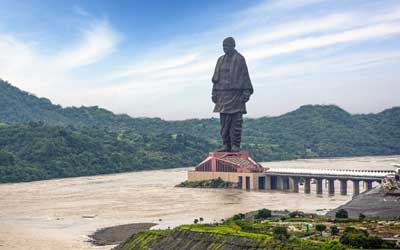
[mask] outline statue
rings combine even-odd
[[[235,50],[235,41],[231,36],[223,40],[223,49],[225,54],[218,59],[212,79],[213,84],[212,93],[212,101],[215,103],[214,112],[220,112],[220,132],[224,146],[218,152],[240,152],[241,135],[242,131],[243,115],[247,113],[245,104],[253,93],[253,89],[244,57]]]

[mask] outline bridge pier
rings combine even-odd
[[[341,179],[340,182],[340,194],[343,195],[347,195],[347,180]]]
[[[323,182],[322,184],[323,179],[321,178],[316,178],[316,190],[317,194],[322,194],[323,192],[323,188],[322,186]]]
[[[283,190],[284,188],[284,177],[280,176],[277,176],[276,183],[276,189],[279,190]]]
[[[270,190],[272,189],[271,184],[271,176],[265,176],[265,190]]]
[[[304,193],[309,194],[311,193],[311,187],[310,182],[311,184],[311,178],[307,177],[305,177],[304,180]]]
[[[289,186],[289,177],[285,176],[287,177],[283,177],[283,189],[285,190],[289,190],[290,189]]]
[[[317,195],[323,194],[326,188],[329,195],[335,195],[336,190],[335,181],[338,180],[340,184],[338,193],[342,195],[348,195],[348,181],[352,181],[352,194],[355,196],[360,193],[360,181],[362,184],[362,188],[366,187],[367,190],[371,190],[374,181],[380,182],[387,173],[391,173],[391,171],[375,171],[341,170],[327,169],[319,172],[314,170],[309,172],[307,169],[284,169],[280,170],[269,170],[264,172],[265,178],[259,178],[258,184],[262,187],[265,182],[265,189],[282,190],[298,193],[299,191],[299,184],[300,180],[304,180],[304,194],[311,194],[311,181],[316,182],[316,191]]]
[[[299,177],[289,177],[289,189],[294,192],[297,193],[299,192]]]
[[[353,180],[353,196],[355,196],[359,195],[360,191],[359,186],[359,180]]]
[[[366,186],[367,186],[367,190],[371,190],[372,188],[372,182],[374,181],[369,180],[365,180]]]
[[[336,180],[332,179],[328,179],[328,191],[329,195],[333,195],[335,194],[335,190],[334,181]]]

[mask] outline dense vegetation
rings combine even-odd
[[[245,249],[274,249],[287,250],[291,249],[304,250],[325,250],[366,249],[396,249],[395,240],[386,240],[382,238],[396,237],[400,226],[400,221],[387,221],[376,219],[367,221],[346,219],[332,219],[304,213],[300,211],[284,214],[274,215],[267,209],[262,209],[255,213],[238,214],[220,223],[215,222],[211,224],[207,223],[197,223],[189,225],[183,225],[170,230],[149,230],[133,235],[115,249],[120,250],[159,249],[179,250],[192,249],[230,249],[234,250]],[[264,214],[268,216],[258,216]]]
[[[126,115],[116,115],[109,111],[98,107],[71,107],[65,108],[51,103],[48,99],[40,98],[19,89],[0,79],[0,182],[17,182],[62,177],[110,173],[137,170],[187,166],[196,165],[209,151],[219,147],[220,141],[218,119],[194,119],[179,121],[167,121],[157,118],[132,118]],[[253,157],[259,161],[282,160],[301,158],[372,155],[400,154],[400,107],[395,107],[376,114],[353,115],[334,105],[306,105],[292,112],[276,117],[265,117],[254,119],[245,119],[242,149],[250,151]]]
[[[179,166],[191,166],[202,160],[204,156],[213,146],[206,141],[186,134],[174,134],[140,135],[129,131],[119,132],[109,131],[104,129],[88,128],[84,129],[72,127],[50,126],[39,122],[19,125],[0,127],[0,182],[13,182],[65,177],[132,171],[136,170],[169,168]]]
[[[175,186],[178,187],[199,188],[232,188],[237,186],[235,183],[231,182],[226,182],[219,177],[216,179],[205,180],[197,181],[185,181]]]

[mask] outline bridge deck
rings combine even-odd
[[[360,179],[377,180],[381,180],[385,176],[389,174],[393,174],[396,172],[393,170],[348,170],[326,169],[316,169],[294,168],[274,168],[266,170],[265,175],[289,176],[294,177],[304,177],[319,178],[350,179]]]

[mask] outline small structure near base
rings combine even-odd
[[[262,190],[265,186],[265,175],[264,173],[267,169],[250,157],[249,152],[210,152],[208,157],[196,166],[195,170],[188,171],[188,181],[197,181],[221,178],[224,181],[237,183],[239,188],[250,190],[256,190],[260,187]]]

